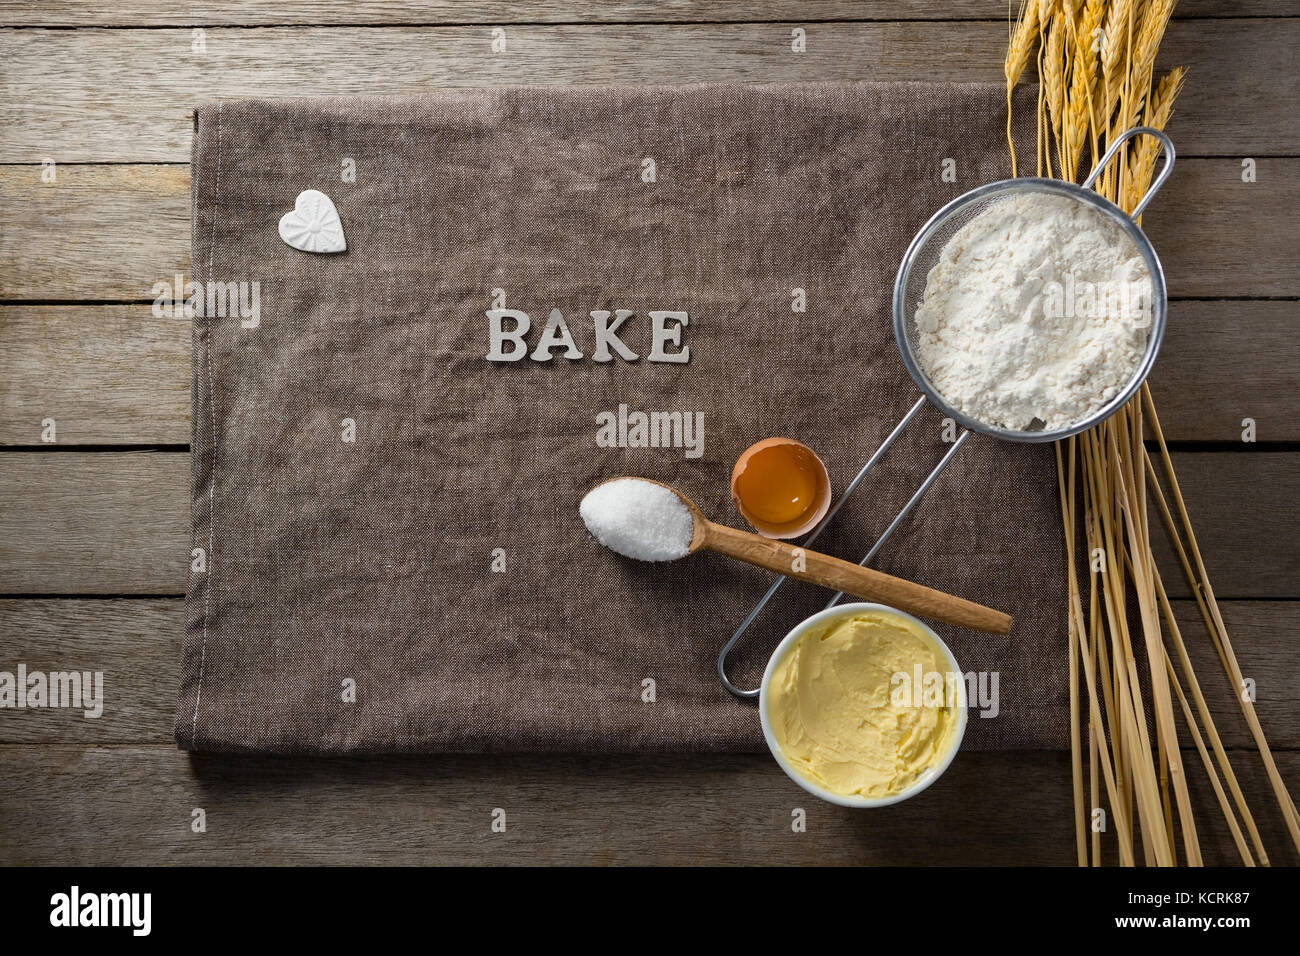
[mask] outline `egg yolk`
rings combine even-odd
[[[796,445],[781,444],[762,449],[751,456],[744,469],[737,477],[736,492],[745,510],[756,519],[773,524],[785,524],[798,520],[813,507],[818,487],[816,462],[806,450]]]

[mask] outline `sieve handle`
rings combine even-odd
[[[971,431],[963,430],[943,457],[880,536],[872,547],[858,564],[865,566],[873,559],[885,542],[894,532],[916,505],[971,435]],[[845,595],[844,591],[836,592],[824,609],[832,609]]]
[[[1132,219],[1138,219],[1145,208],[1158,192],[1168,178],[1172,171],[1176,156],[1176,152],[1173,142],[1164,132],[1149,126],[1140,126],[1129,129],[1113,142],[1082,184],[1083,188],[1091,188],[1109,162],[1129,140],[1143,134],[1149,135],[1157,139],[1160,143],[1165,160],[1160,171],[1136,207],[1130,214]]]
[[[839,500],[804,542],[804,546],[810,545],[832,520],[840,509],[890,447],[925,405],[927,400],[923,396],[913,405],[876,450],[842,494]],[[786,575],[777,579],[722,648],[717,659],[717,671],[720,681],[729,692],[740,698],[755,698],[761,693],[759,688],[741,689],[727,675],[726,665],[729,654],[786,580]],[[895,530],[909,514],[970,436],[971,432],[965,429],[925,480],[859,563],[862,567],[868,564]],[[839,591],[826,607],[833,607],[844,595]]]

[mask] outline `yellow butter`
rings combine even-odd
[[[829,791],[846,796],[886,797],[905,791],[926,769],[944,760],[952,748],[957,727],[959,698],[953,694],[924,696],[915,677],[940,674],[930,684],[941,682],[949,690],[960,685],[960,675],[952,674],[948,658],[934,639],[913,621],[893,613],[872,610],[831,618],[804,633],[777,662],[766,694],[769,725],[784,757],[800,774]]]

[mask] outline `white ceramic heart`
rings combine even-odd
[[[293,248],[312,253],[338,253],[347,250],[342,224],[333,201],[326,194],[309,188],[298,195],[294,209],[283,216],[279,223],[279,233],[282,239]]]

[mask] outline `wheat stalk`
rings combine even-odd
[[[1101,50],[1102,91],[1103,95],[1099,116],[1100,123],[1108,124],[1118,104],[1127,70],[1127,54],[1135,13],[1135,0],[1116,0],[1109,7],[1104,23]]]
[[[1077,177],[1078,164],[1086,138],[1097,131],[1094,97],[1097,84],[1100,61],[1100,34],[1105,5],[1104,0],[1087,0],[1075,24],[1074,35],[1074,52],[1067,101],[1066,117],[1063,126],[1065,149],[1061,161],[1063,177],[1073,180]]]
[[[1175,0],[1152,0],[1145,9],[1140,28],[1134,35],[1130,67],[1128,74],[1129,85],[1128,94],[1124,97],[1122,114],[1129,121],[1121,128],[1126,128],[1136,120],[1148,94],[1153,76],[1155,58],[1175,4]]]
[[[1066,19],[1058,16],[1053,18],[1043,49],[1043,74],[1042,79],[1050,122],[1050,128],[1056,141],[1058,157],[1066,151],[1062,133],[1063,129],[1066,99],[1065,46]]]
[[[1175,706],[1194,745],[1242,862],[1268,864],[1268,856],[1201,689],[1151,549],[1149,499],[1166,526],[1213,645],[1237,696],[1293,841],[1300,849],[1300,813],[1281,779],[1252,703],[1239,693],[1242,677],[1202,560],[1148,388],[1098,427],[1057,445],[1058,480],[1067,560],[1071,760],[1078,863],[1101,864],[1101,834],[1087,834],[1085,799],[1095,808],[1103,795],[1109,803],[1120,863],[1132,866],[1139,851],[1145,863],[1166,865],[1181,860],[1197,866],[1202,858],[1182,758]],[[1074,180],[1085,144],[1097,155],[1138,122],[1160,130],[1168,124],[1187,72],[1179,66],[1153,84],[1156,57],[1175,0],[1028,0],[1010,34],[1006,61],[1009,144],[1011,139],[1011,92],[1038,47],[1038,164],[1051,172],[1049,142],[1056,142],[1058,175]],[[1120,155],[1097,182],[1097,191],[1131,212],[1150,186],[1159,155],[1158,141],[1143,136]],[[1082,548],[1104,557],[1100,571],[1089,562],[1086,608],[1077,561]],[[1149,427],[1171,495],[1167,498],[1143,440]],[[1075,519],[1082,508],[1084,541],[1076,541]],[[1085,788],[1083,725],[1087,721],[1087,784]],[[1145,673],[1139,671],[1134,647],[1142,648]]]
[[[1008,87],[1014,86],[1023,74],[1029,63],[1038,35],[1038,0],[1029,0],[1022,8],[1020,16],[1013,29],[1004,63],[1004,71]]]
[[[1020,16],[1012,31],[1009,41],[1007,54],[1004,60],[1004,73],[1006,81],[1007,116],[1006,134],[1010,153],[1013,178],[1017,175],[1017,161],[1012,126],[1012,97],[1014,88],[1030,62],[1038,36],[1038,0],[1027,0],[1022,6]]]
[[[1125,208],[1133,209],[1147,190],[1152,180],[1159,151],[1159,143],[1152,137],[1142,137],[1131,154],[1129,160],[1129,171],[1126,181],[1127,190]],[[1185,67],[1178,67],[1162,77],[1148,100],[1141,124],[1162,130],[1166,127],[1173,113],[1173,104],[1185,81],[1186,71]]]

